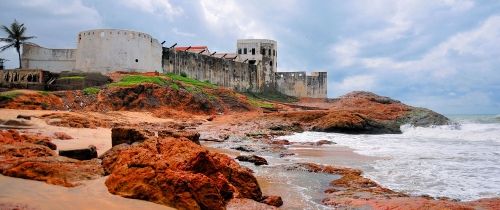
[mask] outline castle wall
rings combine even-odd
[[[307,90],[307,97],[316,98],[327,98],[327,72],[312,72],[310,76],[307,76],[307,84],[306,82]]]
[[[297,97],[323,98],[327,98],[327,72],[312,72],[311,75],[307,75],[306,72],[276,72],[276,90],[284,94]]]
[[[220,86],[232,88],[238,91],[245,91],[258,92],[260,91],[256,85],[257,83],[257,66],[246,63],[238,62],[234,61],[191,52],[177,51],[173,49],[164,48],[163,57],[163,72],[179,74],[185,73],[188,77],[203,81],[209,81],[212,83]]]
[[[290,96],[301,97],[306,97],[307,93],[306,80],[306,72],[277,72],[276,75],[276,81],[277,91]]]
[[[105,73],[111,71],[135,71],[144,72],[161,71],[162,67],[161,65],[162,49],[158,41],[147,34],[133,31],[112,29],[100,29],[80,32],[78,36],[78,49],[76,55],[76,64],[75,69],[87,72],[91,72],[95,71]]]
[[[22,55],[22,67],[25,69],[40,69],[49,70],[54,72],[69,71],[74,70],[75,65],[76,61],[76,49],[50,49],[34,45],[29,44],[25,44],[21,47],[23,48]]]
[[[275,74],[277,71],[277,42],[273,40],[263,39],[241,39],[237,41],[237,48],[238,60],[242,62],[245,61],[251,64],[255,64],[258,66],[257,73],[257,85],[259,89],[267,91],[271,91],[275,90]]]

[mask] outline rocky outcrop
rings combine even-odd
[[[308,130],[327,132],[335,132],[357,134],[373,134],[396,133],[401,133],[400,126],[404,124],[408,124],[416,126],[444,125],[449,123],[449,119],[444,116],[430,110],[422,108],[413,107],[387,97],[377,95],[373,93],[357,91],[344,95],[337,99],[331,100],[330,104],[331,108],[326,111],[300,111],[273,115],[273,117],[285,118],[286,121],[299,122]]]
[[[111,193],[131,198],[146,200],[181,209],[224,209],[228,200],[234,197],[239,198],[247,198],[255,200],[261,200],[262,194],[255,178],[250,170],[237,164],[234,160],[225,155],[211,152],[185,138],[168,138],[150,139],[138,144],[130,145],[120,145],[107,152],[101,157],[105,171],[111,174],[106,181],[106,185]]]

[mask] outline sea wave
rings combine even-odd
[[[463,121],[458,125],[450,125],[426,127],[414,127],[407,125],[401,127],[403,134],[367,135],[354,135],[334,133],[306,132],[290,136],[280,137],[293,142],[313,142],[323,139],[331,140],[342,146],[347,146],[354,149],[357,153],[370,156],[387,157],[377,161],[365,169],[365,175],[390,188],[416,195],[427,194],[433,196],[443,196],[465,200],[470,200],[487,197],[500,196],[500,159],[500,123],[472,123]]]

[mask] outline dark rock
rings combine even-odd
[[[248,152],[254,152],[254,150],[246,146],[239,146],[237,147],[233,147],[230,149],[234,149],[239,151]]]
[[[237,160],[245,162],[249,162],[253,163],[258,166],[261,165],[268,165],[267,160],[261,157],[255,155],[251,155],[243,156],[245,155],[241,155],[236,157]]]
[[[207,117],[207,121],[213,121],[215,118],[215,116],[213,115],[211,116],[208,118]]]
[[[31,120],[31,116],[27,115],[19,115],[18,114],[17,119],[20,119]]]
[[[118,128],[112,128],[111,133],[112,131],[112,146],[114,146],[125,143],[127,144],[131,144],[135,142],[142,142],[147,139],[147,135],[144,133],[136,129],[132,128],[116,127]]]
[[[64,150],[60,150],[59,153],[60,156],[63,156],[79,160],[89,160],[95,158],[97,158],[97,151],[95,146],[91,145],[89,147],[84,149]]]
[[[437,125],[445,125],[450,123],[450,120],[446,117],[440,114],[428,109],[422,108],[413,108],[409,113],[408,111],[407,115],[401,118],[400,121],[403,124],[409,124],[413,126],[428,127],[428,126]]]
[[[262,200],[259,202],[264,203],[272,206],[279,207],[283,205],[283,202],[281,197],[279,196],[263,196],[263,200]]]

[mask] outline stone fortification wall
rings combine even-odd
[[[74,70],[75,65],[76,61],[76,49],[50,49],[30,44],[25,44],[21,47],[23,48],[22,55],[22,67],[26,69],[40,69],[49,70],[54,72],[69,71]]]
[[[189,77],[202,81],[209,81],[214,84],[221,86],[232,88],[235,90],[245,92],[243,91],[257,92],[261,91],[257,85],[257,66],[251,64],[234,61],[191,52],[177,51],[173,49],[164,48],[163,55],[163,72],[166,73],[185,74]]]
[[[306,82],[306,72],[277,72],[276,75],[276,82],[277,90],[282,93],[290,96],[301,97],[306,97],[307,93]]]
[[[306,72],[276,72],[276,89],[280,92],[287,95],[298,97],[323,98],[327,98],[327,72],[312,72],[311,75],[307,75]]]
[[[148,72],[157,71],[161,71],[162,52],[162,48],[158,41],[151,36],[145,33],[126,30],[110,29],[99,29],[80,32],[78,35],[78,44],[76,56],[76,64],[75,69],[80,71],[91,72],[128,71]]]
[[[307,90],[307,97],[314,98],[327,98],[327,72],[312,72],[310,76],[307,76],[307,84],[306,82]]]

